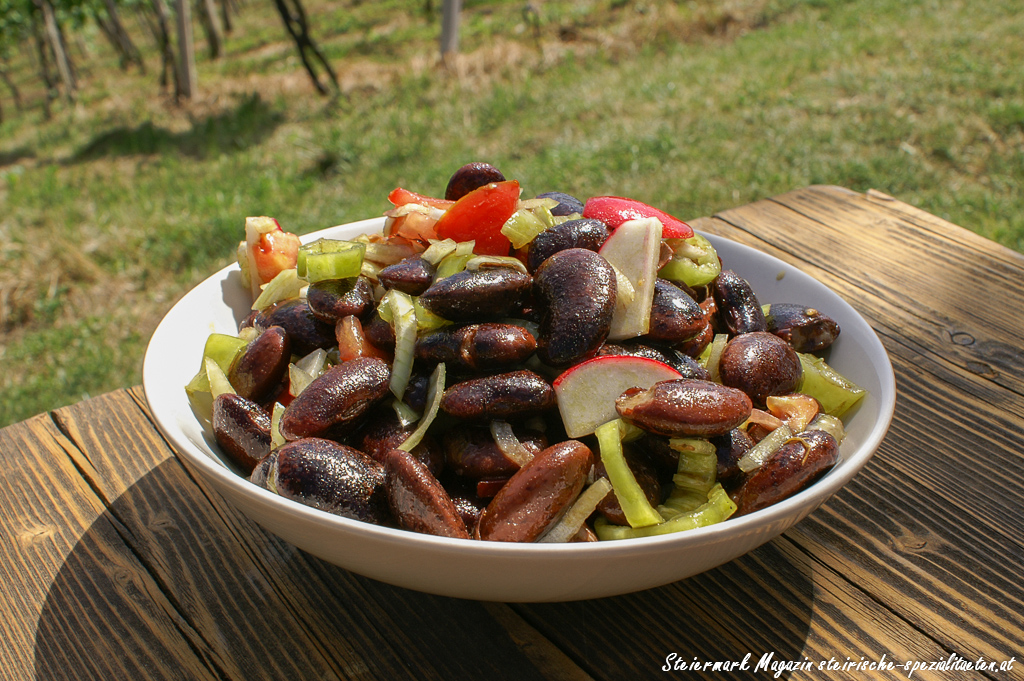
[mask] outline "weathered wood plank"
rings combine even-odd
[[[67,454],[75,447],[45,414],[0,431],[0,449],[5,463],[0,468],[0,493],[3,521],[0,525],[0,569],[5,586],[0,599],[0,614],[5,634],[0,643],[0,663],[10,678],[73,679],[102,678],[103,673],[114,672],[106,678],[159,679],[171,668],[180,669],[179,678],[214,679],[175,626],[159,613],[166,604],[160,599],[132,600],[128,592],[160,593],[146,569],[119,538],[118,529],[105,514],[105,507]],[[67,607],[70,593],[81,599],[77,607]],[[59,628],[65,635],[53,636]]]
[[[847,505],[841,513],[829,513],[830,503],[790,535],[861,589],[876,595],[922,631],[936,631],[938,638],[949,651],[994,657],[1024,646],[1019,628],[1005,626],[1024,612],[1024,595],[1021,591],[1024,519],[1006,509],[1022,507],[1024,480],[1022,401],[1019,394],[1019,375],[998,380],[993,375],[969,370],[983,361],[941,331],[951,325],[990,339],[983,345],[1005,349],[1017,333],[1014,321],[965,303],[967,298],[945,288],[934,297],[927,296],[928,284],[942,270],[950,281],[963,282],[969,274],[981,290],[1001,285],[1024,260],[995,248],[993,256],[980,249],[962,264],[941,254],[952,249],[894,235],[920,231],[901,216],[899,202],[886,202],[887,214],[873,222],[869,199],[840,190],[816,188],[811,200],[802,191],[729,211],[698,226],[772,252],[819,278],[861,310],[878,329],[894,363],[899,391],[898,412],[891,433],[873,462],[833,502]],[[845,266],[838,234],[845,228],[857,230],[855,268]],[[1006,369],[1020,366],[1020,354],[1003,350],[983,359]],[[924,232],[928,239],[957,239],[963,230],[942,224]],[[922,541],[931,545],[925,557],[903,550]],[[966,238],[972,249],[985,244]],[[927,313],[935,306],[946,312]],[[918,223],[922,217],[906,211]]]
[[[119,529],[118,540],[141,559],[158,592],[147,596],[168,601],[168,615],[218,678],[406,678],[413,669],[415,678],[586,678],[574,664],[520,624],[514,635],[481,604],[410,592],[362,578],[318,560],[273,537],[226,505],[220,496],[187,474],[149,421],[141,391],[117,392],[57,412],[54,417],[74,444],[70,456],[87,474],[99,498],[110,500],[108,514]],[[456,641],[461,654],[451,655],[452,642]]]

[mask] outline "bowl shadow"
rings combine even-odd
[[[809,567],[798,559],[783,536],[715,570],[663,587],[628,595],[577,602],[505,605],[435,596],[384,584],[331,565],[264,531],[191,476],[176,459],[169,459],[148,472],[109,505],[81,536],[54,577],[39,618],[35,643],[35,672],[40,681],[63,679],[343,679],[348,678],[543,679],[569,672],[569,677],[601,679],[663,678],[668,654],[684,659],[739,661],[750,652],[750,673],[762,653],[772,651],[778,659],[799,659],[807,638],[813,603],[813,582]],[[744,678],[747,672],[735,671],[728,678]]]

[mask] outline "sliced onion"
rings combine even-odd
[[[299,297],[305,282],[299,279],[295,268],[280,271],[270,282],[261,286],[262,290],[252,305],[252,310],[262,310],[280,301]]]
[[[387,307],[390,311],[396,339],[390,386],[392,393],[401,400],[403,396],[411,375],[418,329],[414,305],[410,295],[393,289],[388,292],[379,307],[383,308]]]
[[[420,414],[410,406],[403,401],[396,398],[394,398],[391,405],[397,416],[400,424],[403,428],[419,420]]]
[[[430,245],[421,255],[422,259],[435,266],[445,257],[455,251],[457,244],[453,239],[447,238],[443,240],[431,240]]]
[[[565,543],[575,536],[587,519],[612,490],[612,484],[608,479],[603,477],[598,479],[581,493],[572,505],[556,523],[552,525],[538,541],[542,543]]]
[[[716,382],[720,382],[720,373],[719,371],[720,359],[728,340],[727,334],[716,334],[712,342],[709,347],[710,350],[705,368],[708,372],[712,381]]]
[[[280,424],[285,408],[280,402],[275,402],[272,412],[271,423],[271,448],[275,449],[285,444],[286,440],[280,430]]]
[[[756,470],[783,444],[794,435],[788,426],[782,425],[772,431],[747,452],[738,462],[738,466],[744,473]]]
[[[300,368],[295,364],[289,364],[288,370],[289,378],[289,390],[293,397],[298,397],[315,378],[311,374]]]
[[[820,414],[807,426],[806,430],[818,430],[826,432],[833,436],[833,437],[840,445],[845,437],[845,428],[841,419],[832,415],[826,414]]]
[[[515,435],[510,424],[501,420],[492,420],[490,426],[490,432],[496,444],[503,454],[522,468],[533,459],[533,453],[522,444]]]
[[[520,259],[510,256],[475,255],[466,262],[465,270],[476,271],[483,268],[494,267],[509,267],[517,270],[524,274],[529,274],[524,263]]]
[[[744,425],[758,425],[763,426],[767,431],[772,431],[786,424],[783,420],[765,411],[756,408],[751,410],[751,413]]]
[[[439,363],[430,377],[427,396],[427,406],[417,428],[409,436],[398,448],[409,452],[420,443],[427,430],[437,416],[445,387],[446,371],[444,363]]]
[[[204,362],[207,376],[209,381],[211,394],[213,398],[225,393],[236,394],[224,370],[211,358],[207,357]]]

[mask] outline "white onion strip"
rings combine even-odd
[[[491,435],[498,447],[504,455],[522,468],[533,459],[533,453],[522,444],[515,435],[510,424],[502,420],[492,420],[490,426]]]
[[[598,479],[581,493],[574,503],[552,527],[539,539],[539,543],[565,543],[575,536],[589,516],[593,513],[597,506],[612,490],[611,482],[606,478],[598,478]]]

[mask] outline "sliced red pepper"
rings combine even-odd
[[[588,199],[584,206],[583,217],[596,219],[600,220],[613,229],[630,220],[652,217],[656,217],[662,222],[663,228],[662,234],[663,238],[687,239],[692,237],[694,233],[691,227],[677,218],[649,205],[633,199],[611,196],[600,196]]]
[[[444,210],[452,206],[455,202],[453,201],[431,197],[407,190],[400,187],[391,191],[388,196],[388,200],[396,207],[411,203],[437,208]]]
[[[439,239],[450,238],[458,242],[475,241],[474,253],[484,255],[508,255],[511,245],[509,239],[501,233],[501,228],[516,210],[520,192],[518,181],[511,180],[484,185],[466,194],[452,205],[436,223],[435,230]]]

